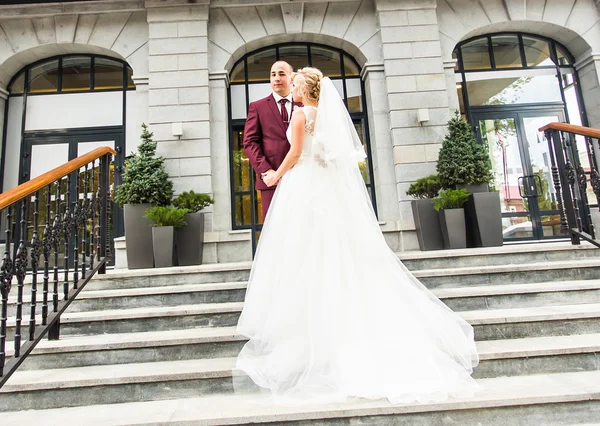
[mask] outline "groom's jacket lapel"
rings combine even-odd
[[[270,95],[265,99],[267,100],[267,104],[269,107],[274,116],[274,119],[279,125],[284,134],[285,134],[286,130],[280,113],[275,101],[274,96]]]

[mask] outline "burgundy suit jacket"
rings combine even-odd
[[[270,95],[257,101],[250,103],[244,131],[243,149],[257,175],[255,181],[255,188],[259,190],[270,189],[260,178],[260,174],[270,169],[277,170],[282,163],[290,148],[286,135],[286,130],[274,97]],[[292,102],[292,111],[295,106],[303,106],[299,103]]]

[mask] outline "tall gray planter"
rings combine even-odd
[[[481,193],[473,193],[465,205],[465,214],[467,229],[467,243],[469,247],[484,247],[503,246],[502,218],[499,192],[483,192]]]
[[[458,209],[448,209],[439,211],[439,217],[444,243],[444,248],[449,249],[458,249],[467,247],[466,230],[464,208],[460,208]]]
[[[172,226],[156,226],[152,228],[154,262],[156,267],[170,267],[175,265],[175,228]]]
[[[417,200],[413,200],[411,204],[420,250],[424,251],[429,250],[440,250],[444,248],[444,244],[441,231],[438,212],[434,208],[433,203],[431,199],[421,199]]]
[[[152,207],[150,204],[124,204],[124,220],[126,243],[127,264],[129,269],[151,268],[154,266],[153,257],[152,228],[152,222],[144,216],[146,210]]]
[[[185,227],[176,229],[176,241],[178,265],[182,266],[197,265],[202,264],[203,256],[204,230],[204,213],[198,212],[194,213],[189,213],[184,216],[187,224]]]
[[[486,183],[477,183],[475,184],[456,184],[456,189],[464,189],[468,192],[472,194],[475,193],[482,193],[489,192],[489,185]]]

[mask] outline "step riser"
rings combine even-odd
[[[565,281],[570,281],[600,279],[600,268],[594,267],[582,267],[580,268],[520,271],[497,273],[488,273],[461,275],[443,276],[430,276],[422,277],[417,274],[417,278],[429,288],[450,288],[489,285],[499,285],[523,283],[525,284],[542,282]]]
[[[600,333],[600,318],[587,318],[585,319],[579,319],[552,321],[540,321],[516,323],[506,323],[479,325],[474,326],[475,337],[476,341],[497,340],[512,339],[549,336],[563,336],[583,334]]]
[[[600,289],[590,290],[538,293],[533,293],[510,295],[499,295],[475,297],[442,298],[443,302],[454,311],[464,311],[494,309],[503,309],[533,307],[566,305],[575,304],[600,303]]]
[[[204,314],[168,317],[146,318],[104,321],[91,321],[67,324],[61,324],[61,335],[88,335],[175,330],[203,327],[224,327],[237,325],[240,312]],[[572,319],[569,320],[499,323],[478,325],[474,326],[476,340],[496,340],[531,337],[600,333],[600,317],[596,318]],[[14,340],[14,327],[7,327],[8,340]],[[27,336],[27,327],[22,327],[22,335]]]
[[[591,260],[600,258],[600,250],[594,249],[566,250],[544,251],[521,253],[507,253],[488,255],[457,256],[426,259],[406,259],[402,260],[402,255],[398,256],[409,270],[442,269],[454,268],[458,266],[465,267],[495,266],[511,264],[520,265],[527,263],[537,263],[557,261],[580,260]]]
[[[246,290],[244,289],[230,290],[200,291],[193,292],[137,296],[111,297],[92,299],[76,299],[68,308],[68,313],[138,308],[149,307],[159,307],[185,305],[197,305],[207,303],[243,302]],[[9,318],[16,316],[16,304],[13,303],[8,306]],[[29,315],[30,311],[30,304],[27,303],[23,305],[23,312]],[[37,312],[41,314],[41,304],[37,304]]]
[[[0,412],[33,409],[45,409],[72,406],[145,401],[180,398],[205,395],[226,394],[233,394],[234,390],[231,376],[225,372],[222,377],[180,379],[146,383],[119,384],[69,389],[58,389],[0,394]],[[475,371],[473,377],[478,379],[483,378],[564,372],[591,371],[599,369],[600,354],[589,353],[559,356],[523,358],[500,360],[483,360]],[[247,378],[235,379],[239,391],[253,393],[259,390],[257,386]]]

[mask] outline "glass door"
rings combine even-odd
[[[530,240],[538,240],[564,237],[560,232],[560,221],[556,203],[556,195],[552,182],[547,142],[538,128],[552,121],[564,121],[564,113],[561,109],[539,110],[513,110],[487,112],[479,111],[473,114],[478,139],[488,147],[491,159],[494,178],[493,186],[500,194],[504,242]]]

